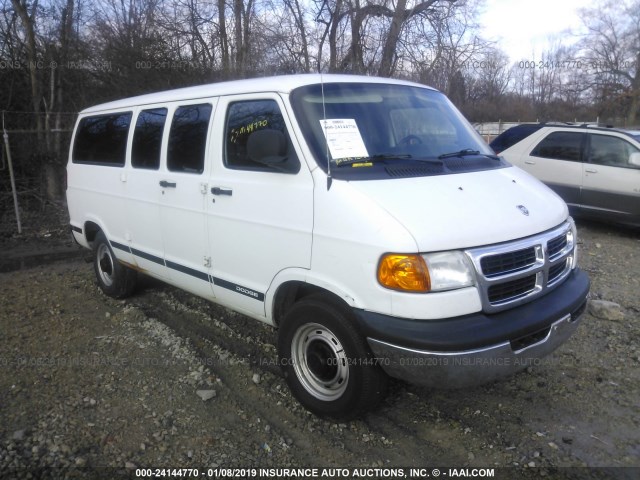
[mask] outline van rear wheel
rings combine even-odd
[[[326,295],[315,295],[303,299],[294,305],[284,317],[279,334],[279,348],[280,362],[291,391],[304,407],[319,415],[347,419],[363,413],[375,407],[386,393],[387,378],[368,348],[366,341],[358,331],[347,308],[333,302]]]
[[[111,297],[120,299],[131,295],[135,287],[137,280],[137,272],[120,263],[115,256],[104,233],[101,231],[96,234],[93,246],[93,257],[94,269],[99,287],[107,295]]]

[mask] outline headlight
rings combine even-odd
[[[432,253],[422,255],[426,262],[431,282],[431,291],[439,291],[448,290],[466,287],[474,285],[474,277],[472,267],[470,262],[464,253],[460,251],[449,251],[447,252]]]
[[[382,257],[378,266],[378,280],[381,285],[391,289],[409,292],[423,292],[448,290],[470,286],[474,284],[474,278],[471,264],[463,253],[459,251],[451,251],[420,255],[416,254],[387,254]]]
[[[404,291],[413,292],[428,292],[430,289],[430,284],[429,273],[425,261],[422,256],[415,254],[386,254],[381,259],[378,266],[378,280],[381,285],[387,288]]]
[[[578,250],[577,233],[577,229],[574,221],[572,217],[569,217],[570,224],[571,228],[567,235],[567,241],[573,245],[573,249],[571,263],[571,268],[574,269],[578,266]]]

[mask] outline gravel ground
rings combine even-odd
[[[343,424],[320,419],[303,410],[291,396],[276,366],[275,334],[272,328],[150,279],[144,279],[133,297],[121,302],[104,296],[97,287],[92,269],[59,231],[1,238],[0,309],[0,478],[85,478],[135,476],[136,468],[290,468],[317,467],[350,468],[380,469],[408,467],[496,468],[496,478],[639,478],[640,470],[640,232],[604,225],[579,222],[580,264],[591,275],[593,305],[576,334],[554,356],[505,381],[468,390],[434,391],[394,381],[381,408],[358,420]]]

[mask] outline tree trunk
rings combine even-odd
[[[407,0],[398,0],[396,5],[382,53],[381,61],[378,73],[379,76],[388,77],[392,75],[394,68],[395,55],[397,44],[405,19],[405,12]]]
[[[64,170],[60,165],[64,160],[65,156],[62,150],[62,135],[61,131],[62,125],[61,116],[61,112],[64,107],[64,80],[65,70],[69,60],[69,51],[73,33],[74,0],[67,0],[66,5],[62,10],[61,14],[60,29],[60,52],[58,62],[58,67],[55,71],[55,84],[53,84],[53,88],[51,105],[57,110],[55,120],[55,133],[53,149],[55,155],[52,157],[48,157],[45,167],[47,199],[52,200],[58,199],[63,194],[62,181],[64,174]],[[52,80],[54,77],[54,71],[52,71]]]
[[[329,72],[333,72],[337,71],[337,33],[339,24],[341,17],[341,13],[343,2],[343,0],[336,0],[335,9],[332,15],[331,22],[331,26],[329,34],[329,48],[330,52],[329,65]]]
[[[640,52],[638,52],[636,56],[635,66],[635,76],[632,81],[631,86],[631,101],[627,115],[627,126],[637,126],[637,119],[639,106],[640,88]]]
[[[221,51],[222,68],[224,77],[228,77],[230,74],[229,50],[228,37],[226,27],[226,18],[225,11],[226,7],[225,0],[218,0],[218,14],[219,28]]]
[[[251,41],[251,17],[253,9],[254,0],[248,0],[246,8],[243,8],[243,24],[242,57],[243,61],[242,68],[243,77],[248,72],[252,70],[253,66],[249,64],[251,57],[250,53]]]
[[[352,16],[351,21],[351,35],[352,41],[350,51],[347,57],[343,62],[344,67],[348,69],[348,64],[351,63],[351,72],[359,74],[364,73],[364,67],[363,50],[361,30],[365,17],[361,8],[359,0],[355,0],[355,12]]]
[[[627,116],[627,127],[634,127],[638,125],[637,120],[639,103],[638,98],[640,95],[640,85],[637,85],[631,88],[634,88],[631,92],[631,102],[628,109]]]
[[[243,9],[243,0],[233,0],[234,25],[235,45],[236,52],[235,59],[235,73],[242,73],[244,60],[243,55],[244,50],[243,45],[243,31],[242,27]]]
[[[301,41],[303,68],[304,72],[306,73],[310,72],[310,58],[308,48],[308,43],[306,29],[304,20],[300,6],[299,0],[285,0],[286,5],[292,14],[298,31],[297,33]]]
[[[40,106],[42,98],[39,80],[35,34],[35,12],[37,5],[37,1],[33,6],[33,13],[31,17],[27,11],[27,5],[26,1],[22,2],[19,0],[11,0],[14,9],[18,15],[22,23],[26,36],[26,48],[30,79],[33,111],[35,118],[38,144],[36,148],[41,148],[43,137],[43,121],[40,115]]]

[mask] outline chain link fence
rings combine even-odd
[[[2,112],[0,139],[0,235],[6,236],[18,232],[19,218],[26,227],[34,227],[28,223],[30,218],[37,217],[40,223],[47,205],[61,206],[64,202],[65,168],[73,125],[77,114],[73,113],[35,114],[31,112],[6,112]],[[17,214],[14,198],[17,202],[18,207]],[[13,172],[13,183],[11,178]]]

